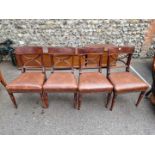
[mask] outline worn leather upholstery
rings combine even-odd
[[[81,74],[79,78],[79,91],[84,93],[85,92],[102,92],[106,91],[107,92],[111,92],[113,88],[113,86],[112,85],[104,75],[98,72],[85,72]]]
[[[47,81],[45,83],[43,87],[43,90],[47,92],[73,92],[77,91],[77,81],[73,73],[63,72],[53,72],[55,73],[51,74]]]
[[[112,83],[114,87],[114,90],[118,93],[123,93],[131,91],[146,91],[148,88],[148,84],[147,84],[136,75],[130,72],[114,72],[116,73],[111,73],[109,76],[109,78]]]
[[[27,72],[20,74],[17,78],[10,83],[8,83],[6,88],[10,91],[13,92],[27,92],[25,91],[32,92],[41,92],[42,90],[43,84],[45,79],[45,75],[43,73],[37,72]]]

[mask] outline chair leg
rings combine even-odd
[[[117,96],[116,92],[114,92],[113,95],[112,101],[110,109],[112,112],[115,102],[115,100]]]
[[[136,104],[136,108],[138,106],[144,96],[145,92],[146,91],[142,91],[139,96]]]
[[[105,106],[107,109],[110,102],[112,93],[111,91],[109,94],[108,92],[107,98],[107,102]]]
[[[78,104],[77,98],[78,100],[78,94],[76,93],[74,93],[74,107],[76,110],[77,106],[77,102]]]
[[[6,83],[3,79],[1,82],[4,87],[6,87],[7,84]]]
[[[12,101],[15,108],[17,109],[18,106],[17,106],[15,98],[13,94],[14,93],[9,93],[11,92],[8,93]]]
[[[41,93],[40,95],[42,100],[42,104],[43,108],[48,108],[48,94],[46,93]]]
[[[78,109],[79,111],[81,107],[82,95],[80,92],[78,95]]]
[[[152,91],[152,89],[150,89],[145,95],[147,98],[149,96]]]

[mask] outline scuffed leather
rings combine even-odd
[[[36,91],[41,92],[42,90],[43,84],[45,79],[45,75],[43,73],[37,72],[25,72],[27,73],[23,73],[16,78],[16,79],[11,82],[12,83],[7,84],[6,89],[7,87],[8,91],[15,92],[27,92],[25,91],[32,92],[38,92]]]
[[[113,90],[113,86],[112,85],[104,75],[98,72],[85,72],[81,74],[79,78],[79,88],[78,88],[80,92],[102,92],[107,91],[111,92]]]
[[[77,81],[73,73],[63,72],[54,72],[54,73],[50,75],[50,76],[46,82],[43,87],[43,90],[47,92],[70,92],[77,91]]]
[[[148,84],[147,84],[141,79],[136,75],[130,72],[114,72],[116,73],[111,73],[109,76],[109,78],[114,87],[114,89],[116,92],[121,93],[132,91],[146,91],[148,88],[149,87]]]

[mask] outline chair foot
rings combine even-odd
[[[117,96],[117,95],[114,91],[112,101],[110,109],[110,111],[112,111],[115,103],[115,100]]]
[[[139,96],[136,104],[135,103],[136,107],[138,107],[139,104],[144,96],[145,92],[146,91],[142,91]]]
[[[152,89],[150,89],[145,95],[145,97],[148,97],[152,91]]]
[[[43,109],[44,108],[48,108],[48,94],[46,93],[41,93],[40,96],[41,94],[42,104]]]
[[[112,93],[111,91],[109,94],[108,92],[107,98],[107,102],[105,106],[107,109],[110,102]]]
[[[78,96],[78,110],[80,110],[81,106],[82,96],[83,95],[79,93]]]
[[[74,93],[74,108],[76,109],[78,105],[78,100],[77,102],[78,98],[78,94],[76,93]]]
[[[14,97],[13,93],[8,93],[12,101],[15,108],[17,109],[18,107],[16,103],[15,97]]]

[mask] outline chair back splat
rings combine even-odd
[[[59,47],[52,47],[48,48],[48,55],[49,53],[52,68],[51,69],[51,73],[52,73],[56,70],[60,70],[67,69],[72,71],[73,74],[74,72],[74,60],[75,52],[75,48],[67,47],[63,48]]]
[[[111,69],[121,68],[125,68],[125,71],[128,72],[129,72],[131,60],[134,50],[135,49],[134,46],[118,46],[120,47],[115,47],[110,49],[109,51],[108,49],[108,57],[107,64],[108,62],[107,69],[107,78],[110,75]],[[113,63],[115,60],[115,66]]]
[[[42,71],[45,75],[45,68],[43,62],[43,51],[42,47],[38,47],[34,46],[36,47],[30,46],[22,46],[24,47],[20,47],[16,48],[15,52],[17,56],[18,54],[20,61],[20,62],[22,65],[22,70],[23,74],[26,70],[35,69],[40,69],[38,68],[42,69]],[[36,67],[37,66],[39,67]]]
[[[79,60],[79,73],[81,74],[83,69],[98,69],[98,72],[101,72],[102,67],[102,63],[104,48],[92,48],[86,47],[84,48],[78,48]]]

